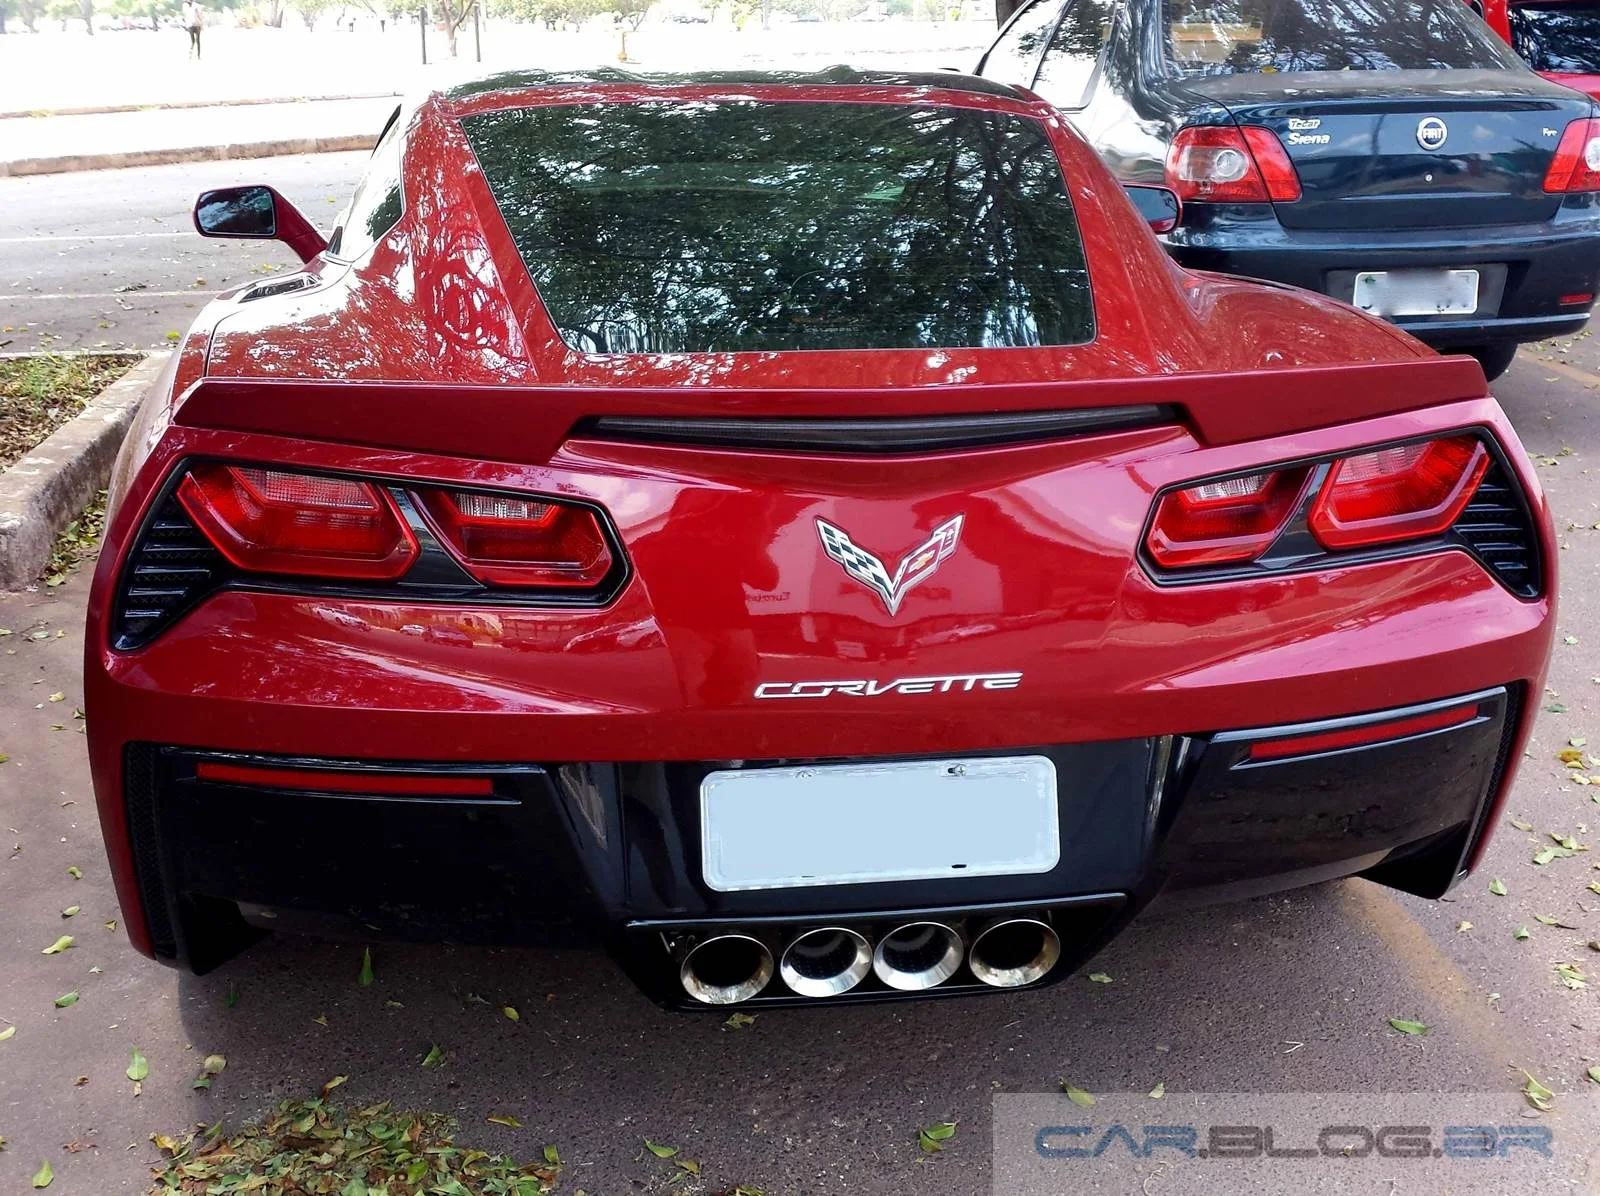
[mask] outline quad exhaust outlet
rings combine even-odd
[[[873,940],[874,927],[829,924],[792,930],[785,938],[764,929],[747,933],[731,927],[671,944],[682,988],[693,1000],[710,1005],[728,1005],[750,1000],[766,991],[776,974],[789,992],[802,998],[824,999],[850,992],[874,974],[882,987],[905,992],[924,991],[946,983],[966,966],[968,988],[975,981],[994,988],[1016,988],[1036,983],[1052,971],[1060,961],[1063,943],[1047,912],[999,916],[977,924],[974,932],[966,922],[919,919],[886,929]]]

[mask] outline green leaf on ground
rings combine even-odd
[[[520,1013],[513,1007],[508,1005],[502,1008],[503,1015],[508,1019],[514,1022],[520,1022]]]
[[[1113,983],[1113,979],[1109,974],[1102,972],[1095,972],[1088,975],[1089,981],[1101,984],[1109,984]]]
[[[0,1031],[0,1041],[4,1041],[9,1039],[16,1034],[16,1025],[11,1025]]]
[[[148,1078],[149,1070],[148,1060],[137,1047],[132,1047],[130,1054],[130,1063],[126,1071],[127,1078],[136,1083]]]
[[[1520,941],[1530,938],[1530,932],[1526,926],[1520,926],[1513,931],[1513,939]]]
[[[1564,962],[1559,962],[1554,965],[1554,969],[1565,986],[1570,989],[1580,990],[1587,987],[1587,980],[1585,975],[1577,965]]]
[[[1393,1028],[1403,1034],[1412,1036],[1423,1035],[1429,1033],[1429,1027],[1420,1021],[1392,1017],[1387,1020]]]
[[[1600,1065],[1592,1065],[1587,1069],[1586,1074],[1591,1081],[1600,1084]]]
[[[671,1158],[679,1153],[679,1148],[658,1144],[645,1137],[643,1141],[646,1148],[655,1157],[663,1159]]]
[[[1080,1107],[1088,1108],[1094,1106],[1096,1099],[1092,1094],[1073,1085],[1062,1079],[1061,1084],[1062,1090],[1071,1102]]]
[[[61,917],[66,918],[70,918],[78,914],[81,910],[81,906],[77,905],[72,905],[65,908],[61,911]]]
[[[431,1070],[439,1068],[444,1063],[444,1053],[437,1043],[432,1044],[421,1064],[422,1068]]]
[[[33,1175],[31,1183],[34,1189],[43,1189],[49,1187],[55,1177],[49,1162],[46,1160],[41,1162],[39,1170]]]
[[[1517,819],[1512,819],[1509,824],[1520,831],[1531,832],[1534,828],[1533,824]]]
[[[69,866],[66,870],[69,876],[75,879],[82,879],[83,873],[79,867],[75,866]]]
[[[722,1028],[727,1031],[735,1031],[752,1026],[758,1016],[741,1012],[733,1012],[724,1022]]]
[[[1488,890],[1492,895],[1501,896],[1507,895],[1507,889],[1503,881],[1498,878],[1493,878],[1488,885]]]
[[[370,947],[363,950],[362,964],[358,977],[358,984],[363,987],[371,986],[374,980]]]
[[[1157,1083],[1154,1087],[1147,1095],[1151,1099],[1162,1099],[1165,1094],[1165,1087],[1164,1082]]]
[[[58,997],[53,1001],[56,1008],[66,1008],[71,1006],[78,1002],[79,998],[79,992],[75,990]]]
[[[328,1081],[323,1084],[320,1090],[320,1099],[326,1101],[331,1091],[348,1081],[348,1077],[344,1075],[335,1075]]]
[[[956,1133],[956,1123],[937,1123],[918,1129],[918,1140],[920,1149],[926,1153],[936,1153],[942,1150],[944,1146]]]
[[[75,940],[73,936],[63,935],[48,947],[42,949],[41,954],[52,955],[61,953],[74,946]]]
[[[1557,918],[1553,916],[1545,914],[1535,914],[1535,920],[1544,925],[1554,927],[1566,929],[1576,929],[1576,927],[1562,922]]]
[[[1557,857],[1557,849],[1553,848],[1544,848],[1537,852],[1531,860],[1537,866],[1543,866],[1547,864]]]
[[[558,1149],[554,1144],[546,1144],[542,1149],[542,1155],[545,1161],[549,1164],[559,1166],[561,1161]]]
[[[1554,1098],[1554,1092],[1542,1084],[1530,1073],[1524,1070],[1526,1081],[1521,1091],[1532,1106],[1541,1111],[1546,1111],[1550,1108]]]
[[[488,1123],[515,1129],[521,1128],[522,1124],[518,1118],[508,1114],[489,1115],[486,1119]]]

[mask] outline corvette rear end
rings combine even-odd
[[[155,958],[204,971],[271,930],[604,947],[654,999],[689,1007],[939,995],[1042,984],[1070,973],[1151,900],[1235,897],[1353,874],[1438,897],[1472,866],[1510,781],[1551,644],[1553,557],[1548,514],[1522,449],[1472,361],[1440,359],[1380,321],[1313,296],[1178,271],[1092,154],[1041,103],[981,80],[830,74],[677,80],[497,78],[403,112],[362,190],[392,174],[400,198],[367,220],[359,194],[332,248],[311,251],[303,287],[225,296],[204,313],[124,451],[87,634],[89,729],[98,803],[131,939]]]

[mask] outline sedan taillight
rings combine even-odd
[[[369,482],[251,467],[209,464],[195,467],[181,482],[176,495],[187,513],[216,548],[237,568],[250,572],[303,575],[370,581],[393,580],[404,574],[418,557],[419,543],[399,515],[390,496]]]
[[[1600,119],[1586,118],[1570,122],[1566,127],[1548,168],[1543,188],[1546,193],[1576,193],[1600,191]]]
[[[1256,558],[1273,543],[1299,504],[1310,470],[1302,468],[1288,471],[1270,471],[1208,483],[1168,492],[1159,502],[1145,544],[1156,563],[1168,569],[1246,561]]]
[[[436,489],[421,492],[422,503],[445,543],[467,571],[484,584],[520,587],[593,587],[612,569],[613,558],[595,513],[587,507],[487,493]]]
[[[1320,544],[1329,549],[1348,549],[1438,535],[1450,527],[1461,514],[1489,465],[1488,451],[1475,436],[1461,436],[1396,446],[1341,459],[1334,464],[1309,514],[1308,525]]]
[[[1181,200],[1220,203],[1292,202],[1301,198],[1301,186],[1293,163],[1273,130],[1257,126],[1194,126],[1178,130],[1169,149],[1166,165],[1167,182]]]

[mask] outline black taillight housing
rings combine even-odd
[[[1450,548],[1462,549],[1477,557],[1494,577],[1519,597],[1536,598],[1542,586],[1538,541],[1529,507],[1492,437],[1471,429],[1442,436],[1411,439],[1320,459],[1293,461],[1169,487],[1157,495],[1140,546],[1148,573],[1160,583],[1179,584],[1329,567]]]
[[[115,599],[113,644],[122,651],[147,644],[203,598],[221,589],[394,599],[560,607],[605,605],[627,582],[628,562],[608,514],[596,504],[525,493],[394,480],[235,462],[195,461],[176,471],[153,503],[124,564]]]

